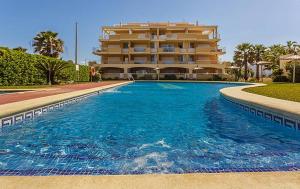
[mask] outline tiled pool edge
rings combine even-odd
[[[269,110],[266,108],[261,108],[254,105],[250,105],[246,103],[238,101],[238,100],[222,95],[222,96],[226,101],[238,106],[239,107],[243,110],[255,116],[256,116],[269,120],[273,121],[276,123],[280,124],[280,125],[295,129],[300,131],[300,120],[295,118],[292,118],[282,114],[276,112],[276,113],[271,110]]]
[[[255,84],[251,86],[240,87],[236,87],[224,88],[225,90],[221,89],[220,91],[221,95],[226,101],[231,103],[235,105],[245,111],[253,115],[269,120],[273,121],[278,124],[300,131],[300,114],[292,114],[287,111],[279,110],[275,109],[272,107],[268,107],[267,105],[263,105],[258,102],[257,103],[257,104],[252,101],[247,101],[247,98],[241,96],[243,95],[239,94],[236,94],[235,96],[235,92],[228,93],[228,89],[232,88],[238,89],[238,91],[244,93],[248,93],[241,90],[244,88],[251,87],[262,86],[262,84]],[[258,99],[259,97],[260,99],[261,95],[251,94],[252,95],[256,95]],[[263,97],[270,99],[270,101],[274,100],[273,98],[267,97]]]
[[[100,170],[102,169],[97,170],[83,169],[79,170],[69,169],[71,170],[65,169],[60,169],[54,168],[52,169],[26,169],[22,170],[6,169],[0,169],[0,176],[55,176],[72,175],[76,176],[85,175],[96,175],[100,176],[115,175],[124,175],[122,176],[131,175],[147,175],[160,174],[158,173],[150,173],[146,174],[142,171],[130,172],[127,173],[115,172],[107,170]],[[178,172],[162,173],[166,175],[175,174],[181,175],[188,174],[194,174],[203,173],[207,174],[230,173],[238,173],[261,172],[300,172],[300,166],[284,166],[276,168],[267,168],[269,167],[263,168],[202,168],[184,172]]]
[[[24,121],[34,119],[32,118],[40,116],[44,113],[46,113],[56,109],[64,107],[66,105],[75,103],[91,96],[97,95],[98,94],[103,91],[113,88],[118,87],[129,84],[131,82],[124,82],[126,83],[113,84],[101,87],[102,89],[94,88],[98,90],[96,90],[85,94],[79,95],[62,100],[38,107],[33,108],[25,111],[13,113],[10,115],[2,117],[0,117],[0,128],[8,126],[12,126],[12,125],[20,123]]]

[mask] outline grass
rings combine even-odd
[[[296,84],[288,83],[273,83],[271,84],[267,84],[267,86],[256,87],[244,89],[244,91],[261,95],[275,98],[293,101],[300,102],[300,83]]]

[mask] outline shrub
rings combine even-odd
[[[153,78],[151,74],[146,74],[144,77],[145,80],[152,80]]]
[[[176,80],[177,78],[175,74],[167,74],[169,75],[165,75],[164,79],[169,80]]]
[[[290,81],[287,76],[279,75],[278,76],[274,76],[273,78],[273,82],[289,82]]]
[[[68,62],[61,60],[40,55],[33,54],[29,54],[21,51],[7,49],[9,48],[0,47],[0,85],[34,85],[47,84],[47,74],[42,69],[38,69],[41,64],[42,63],[55,65],[58,63],[69,64],[69,66],[61,71],[60,71],[53,77],[57,81],[63,82],[70,81],[77,81],[76,77],[77,75],[75,68],[75,66],[72,62]],[[79,77],[79,81],[89,81],[89,67],[84,65],[80,65]]]
[[[213,81],[222,81],[222,77],[221,77],[218,75],[213,75],[212,78]]]
[[[38,60],[39,61],[44,61],[45,58],[41,56],[37,55],[28,54],[21,51],[11,50],[7,48],[0,48],[0,85],[24,85],[45,84],[46,82],[46,78],[44,78],[42,74],[35,66]]]

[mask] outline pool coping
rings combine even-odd
[[[243,90],[243,89],[255,87],[266,86],[266,84],[258,83],[251,83],[251,85],[238,86],[228,87],[221,89],[220,90],[220,91],[222,95],[241,102],[249,103],[255,105],[261,106],[264,108],[268,108],[273,110],[274,111],[280,111],[283,113],[287,113],[288,115],[299,116],[300,116],[300,103],[298,102],[269,97],[244,91]]]
[[[64,93],[53,95],[37,98],[26,100],[15,102],[0,105],[0,120],[6,117],[14,115],[38,108],[57,103],[70,99],[78,97],[89,94],[95,92],[107,89],[124,85],[126,85],[132,82],[133,81],[127,81],[125,82],[121,82],[116,84],[112,84],[98,87],[87,89],[75,91]]]
[[[259,188],[262,189],[283,189],[281,188],[290,189],[298,189],[300,185],[300,172],[254,172],[252,173],[207,173],[185,174],[163,174],[129,175],[120,175],[88,176],[41,176],[37,177],[27,176],[6,176],[0,177],[1,184],[6,189],[24,188],[37,189],[46,189],[53,188],[68,189],[66,188],[76,189],[105,188],[105,189],[126,188],[135,189],[139,188],[156,189],[160,188],[164,189],[168,188],[177,189],[203,188],[226,189],[240,188],[247,189]]]

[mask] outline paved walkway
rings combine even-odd
[[[98,83],[94,83],[74,84],[57,86],[41,89],[33,89],[33,91],[20,92],[0,95],[0,105],[6,104],[9,103],[16,102],[33,99],[43,97],[60,94],[72,92],[82,90],[94,88],[108,85],[113,84],[121,83],[123,81],[106,81]]]

